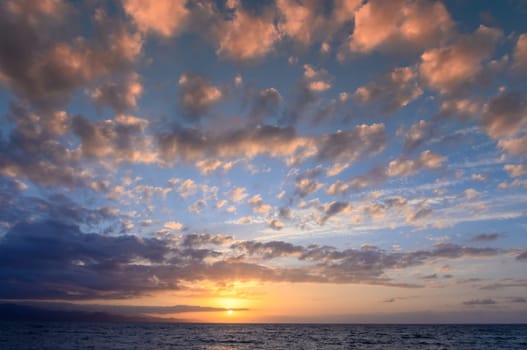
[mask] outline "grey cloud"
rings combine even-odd
[[[478,242],[483,242],[494,241],[503,235],[500,233],[490,233],[488,234],[479,234],[471,238],[471,241]]]
[[[472,306],[483,305],[493,305],[498,303],[492,299],[488,298],[490,299],[474,299],[466,301],[463,302],[464,305]]]
[[[421,120],[416,123],[412,125],[408,131],[401,131],[402,134],[404,134],[404,148],[405,152],[410,152],[416,149],[420,146],[424,144],[424,142],[432,137],[433,125],[429,122]]]
[[[375,247],[340,250],[333,247],[315,245],[303,246],[281,241],[262,242],[254,241],[232,241],[229,237],[204,234],[188,235],[178,242],[170,239],[148,238],[126,235],[113,235],[97,233],[84,233],[77,225],[47,220],[38,220],[31,223],[22,222],[12,227],[0,240],[0,297],[7,299],[63,299],[123,298],[159,290],[179,289],[182,281],[210,280],[215,281],[248,280],[328,283],[360,283],[396,286],[410,288],[419,285],[399,283],[384,276],[388,269],[401,269],[425,264],[434,259],[492,256],[502,253],[499,249],[464,247],[452,244],[439,244],[432,249],[407,252],[388,252]],[[274,266],[270,260],[288,257],[303,262],[299,267]],[[327,214],[338,213],[344,205],[338,203],[327,208]],[[216,251],[205,248],[207,244],[220,245],[223,249]]]
[[[317,221],[322,225],[323,224],[332,217],[346,210],[347,210],[351,209],[351,205],[349,203],[345,202],[335,201],[326,206],[323,216]]]
[[[292,217],[292,213],[291,209],[286,207],[283,207],[279,209],[279,213],[280,217],[284,218],[285,219],[291,219]]]
[[[233,236],[214,235],[203,233],[205,234],[199,234],[194,233],[183,236],[182,245],[185,246],[199,246],[207,244],[222,245],[233,241]]]
[[[523,252],[516,257],[517,260],[527,260],[527,250]]]
[[[355,127],[347,131],[342,131],[326,135],[321,138],[318,143],[318,147],[317,158],[321,160],[354,162],[356,160],[372,156],[384,150],[386,146],[387,142],[384,125],[380,124],[365,125],[363,124]]]
[[[18,103],[11,103],[8,118],[14,123],[14,127],[11,131],[7,140],[2,139],[0,134],[0,175],[19,178],[26,178],[38,185],[75,187],[88,185],[90,179],[89,175],[79,170],[80,164],[73,152],[55,139],[69,130],[70,118],[65,112],[51,112],[35,113],[25,105]]]
[[[127,76],[126,78],[116,82],[110,81],[105,83],[93,90],[90,96],[94,102],[99,107],[108,107],[119,113],[122,113],[137,107],[137,100],[140,96],[142,92],[142,86],[140,82],[138,74],[134,73]]]
[[[180,110],[189,121],[193,121],[197,120],[209,112],[212,106],[222,98],[223,94],[222,89],[211,84],[205,77],[198,75],[187,73],[182,75],[179,81],[178,105]]]
[[[405,106],[423,94],[423,90],[419,86],[417,79],[417,73],[414,68],[408,67],[401,67],[395,69],[391,72],[371,82],[364,86],[358,88],[353,95],[354,99],[358,102],[364,104],[374,104],[378,105],[383,113],[391,113]]]
[[[72,131],[80,140],[80,150],[83,156],[89,159],[108,158],[118,162],[139,162],[150,163],[156,161],[156,155],[150,146],[150,143],[144,132],[148,124],[146,120],[130,116],[118,115],[113,120],[93,121],[81,115],[77,115],[72,120]]]
[[[0,30],[3,34],[0,38],[0,71],[7,85],[17,94],[28,99],[35,105],[46,108],[63,104],[73,91],[99,78],[117,71],[124,71],[131,67],[141,51],[142,41],[139,34],[129,32],[125,24],[117,20],[108,20],[102,10],[96,10],[93,21],[93,39],[72,36],[66,39],[64,28],[72,28],[66,19],[72,10],[68,4],[57,1],[52,3],[52,10],[31,2],[14,2],[4,1],[0,13]],[[24,9],[16,10],[17,6]],[[57,37],[62,39],[54,41]]]
[[[295,181],[295,192],[298,196],[303,197],[305,197],[315,192],[320,188],[320,184],[316,180],[312,180],[307,178],[300,178]]]
[[[245,97],[248,101],[249,107],[250,105],[249,118],[254,122],[260,122],[265,118],[272,115],[277,115],[282,98],[279,92],[274,88],[269,88],[263,90],[257,91],[249,90],[246,97]]]
[[[527,303],[527,299],[522,297],[512,297],[508,298],[511,303]]]
[[[482,122],[483,128],[494,138],[498,138],[506,136],[513,136],[520,132],[521,128],[527,125],[527,94],[516,92],[507,92],[493,98],[484,106]]]

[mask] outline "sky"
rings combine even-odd
[[[245,0],[129,0],[115,1],[5,0],[0,5],[0,302],[43,306],[59,309],[94,310],[199,322],[527,322],[527,20],[527,2],[519,0],[487,1],[451,0]]]

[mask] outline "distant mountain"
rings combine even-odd
[[[72,310],[55,310],[32,306],[9,303],[0,304],[0,321],[23,321],[46,322],[58,321],[77,322],[177,322],[178,320],[172,319],[148,317],[149,316],[128,316],[97,311],[91,312]]]

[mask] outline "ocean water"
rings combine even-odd
[[[388,349],[394,350],[405,349],[527,349],[527,325],[314,325],[272,324],[251,325],[229,324],[154,324],[94,323],[46,323],[0,322],[0,349],[4,350],[29,349],[33,350],[88,349],[137,349],[146,350],[185,349],[211,349],[218,350],[251,349]]]

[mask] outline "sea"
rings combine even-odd
[[[164,324],[142,323],[86,323],[48,322],[44,323],[22,322],[0,322],[0,350],[18,350],[105,349],[114,350],[137,349],[145,350],[188,349],[232,350],[239,349],[312,349],[322,350],[331,349],[474,349],[480,350],[489,349],[527,349],[527,325],[400,325],[288,324]]]

